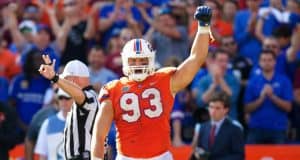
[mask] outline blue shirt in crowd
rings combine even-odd
[[[251,12],[248,10],[241,10],[243,11],[238,11],[235,18],[234,27],[234,37],[236,41],[238,44],[238,53],[240,53],[240,55],[250,59],[251,60],[253,64],[256,64],[258,62],[260,51],[261,53],[261,44],[255,36],[251,33],[247,31],[248,27],[248,22],[251,16]]]
[[[9,85],[8,80],[3,77],[0,77],[0,102],[7,102],[8,98],[8,87]]]
[[[108,69],[104,67],[103,68],[96,72],[93,72],[89,67],[90,79],[91,84],[95,84],[100,83],[102,85],[103,85],[108,82],[113,80],[118,79],[118,77],[115,73]]]
[[[103,46],[107,46],[108,43],[110,38],[111,38],[114,30],[118,29],[122,30],[120,29],[127,27],[127,25],[128,25],[125,17],[125,9],[123,8],[121,8],[121,11],[124,12],[124,14],[119,15],[117,19],[108,30],[107,30],[103,33],[102,42]],[[115,9],[115,5],[113,4],[109,5],[107,5],[102,8],[99,14],[99,17],[102,18],[109,18],[109,16],[113,13]],[[138,22],[141,22],[142,18],[141,14],[137,8],[136,7],[132,7],[131,10],[133,18]]]
[[[16,101],[16,109],[19,116],[22,121],[23,122],[28,125],[30,122],[34,114],[42,107],[44,100],[44,96],[46,91],[50,86],[50,81],[40,76],[32,78],[30,82],[28,82],[25,78],[24,74],[20,74],[14,78],[9,89],[9,97],[15,101]]]
[[[277,60],[276,58],[275,72],[286,76],[291,80],[293,80],[294,74],[296,70],[297,66],[297,62],[288,62],[287,58],[286,53],[280,53],[282,54],[278,55]],[[254,65],[250,73],[250,77],[254,77],[253,76],[262,74],[262,71],[259,65]]]
[[[230,98],[231,103],[230,105],[230,109],[229,116],[234,119],[237,119],[237,101],[240,89],[240,84],[236,77],[234,76],[232,71],[228,71],[224,76],[224,79],[227,84],[230,88],[232,92],[232,96]],[[207,91],[209,87],[213,82],[213,76],[212,78],[211,74],[207,74],[207,75],[201,78],[198,82],[194,89],[196,89],[197,95],[196,102],[199,107],[206,107],[207,104],[206,103],[202,101],[202,95]],[[218,90],[222,89],[218,86],[217,89]]]
[[[288,101],[292,101],[293,95],[292,85],[290,81],[286,76],[276,73],[275,73],[272,79],[268,80],[261,74],[255,76],[251,78],[248,82],[245,93],[244,98],[244,104],[250,103],[258,99],[265,84],[269,84],[272,86],[274,94],[284,100]],[[249,127],[252,128],[268,129],[277,130],[287,130],[288,120],[287,113],[278,107],[275,103],[270,100],[267,96],[261,105],[254,111],[250,114]]]
[[[42,56],[42,54],[44,54],[49,55],[50,59],[54,59],[56,60],[55,65],[55,70],[58,71],[60,64],[60,58],[57,52],[49,45],[50,46],[48,46],[42,50],[40,50]],[[25,64],[24,63],[26,60],[27,54],[28,56],[29,51],[34,50],[34,49],[39,50],[35,44],[31,44],[29,43],[27,44],[26,44],[24,48],[22,53],[21,54],[21,64]]]

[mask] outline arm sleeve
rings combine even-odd
[[[84,100],[83,104],[79,105],[77,103],[77,106],[81,106],[78,108],[82,108],[88,110],[96,110],[98,105],[97,106],[98,100],[96,94],[95,95],[94,91],[90,90],[83,90],[85,96],[85,100]]]
[[[37,154],[41,154],[40,155],[46,156],[48,155],[47,140],[47,134],[48,118],[42,125],[41,129],[40,129],[37,141],[35,148],[35,151],[33,151]]]

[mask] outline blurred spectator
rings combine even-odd
[[[17,18],[16,16],[11,9],[7,8],[6,10],[9,17],[9,21],[5,21],[5,25],[9,25],[9,30],[12,36],[13,42],[13,46],[14,44],[17,49],[17,51],[21,54],[21,58],[20,63],[23,64],[26,58],[26,57],[31,50],[36,49],[40,51],[44,54],[48,54],[51,58],[56,59],[58,63],[56,66],[57,71],[60,63],[59,55],[55,49],[54,44],[51,43],[51,38],[53,39],[51,30],[48,26],[41,24],[37,24],[34,22],[30,20],[24,20],[18,27],[17,22]]]
[[[87,61],[87,48],[88,40],[94,36],[95,32],[95,28],[94,19],[93,15],[97,12],[100,6],[93,7],[89,14],[88,18],[87,20],[85,14],[83,11],[83,7],[79,0],[64,0],[63,3],[64,9],[64,13],[65,17],[62,25],[60,25],[55,15],[56,11],[52,8],[48,7],[45,7],[49,15],[52,29],[56,37],[57,42],[58,46],[62,53],[61,56],[61,65],[65,65],[68,61],[76,59],[86,63]]]
[[[298,67],[295,73],[295,77],[293,83],[294,98],[294,102],[295,102],[292,110],[290,115],[291,121],[291,125],[293,134],[292,137],[292,141],[299,143],[300,143],[300,108],[300,68],[298,63]]]
[[[120,35],[119,35],[116,37],[111,38],[111,44],[114,44],[114,47],[109,48],[107,52],[108,52],[106,62],[106,67],[110,69],[120,77],[123,76],[122,65],[121,55],[120,55],[122,48],[125,44],[128,41],[134,38],[137,38],[132,28],[130,28],[126,27],[128,28],[124,28],[120,31]]]
[[[40,130],[35,148],[35,153],[39,155],[40,160],[57,160],[64,159],[64,151],[63,146],[64,142],[63,142],[65,123],[68,112],[71,110],[71,107],[74,101],[73,100],[70,96],[61,89],[59,89],[57,93],[58,104],[59,112],[55,115],[53,115],[46,119],[43,123]]]
[[[292,110],[291,103],[293,96],[292,85],[290,81],[286,76],[282,75],[275,70],[276,56],[274,52],[270,50],[263,50],[260,55],[260,59],[259,64],[262,70],[262,74],[252,77],[248,82],[244,97],[245,109],[246,112],[250,117],[248,122],[249,130],[247,141],[251,144],[280,144],[285,142],[288,120],[287,113]]]
[[[140,36],[142,32],[141,28],[139,26],[141,22],[142,18],[140,13],[138,9],[133,5],[133,0],[116,0],[114,4],[110,4],[103,7],[100,12],[99,15],[99,23],[98,28],[103,34],[102,44],[105,48],[107,45],[107,43],[111,36],[114,29],[121,29],[125,27],[131,27],[135,33],[136,34]]]
[[[102,86],[103,85],[112,80],[114,80],[118,78],[118,77],[115,73],[108,69],[104,66],[106,62],[106,56],[103,49],[97,46],[92,48],[88,56],[88,60],[89,66],[88,64],[90,75],[90,81],[97,94],[99,92]]]
[[[24,7],[24,9],[22,13],[23,16],[22,17],[23,20],[31,20],[36,23],[39,23],[41,19],[42,15],[42,11],[40,10],[39,6],[34,3],[27,3]]]
[[[237,44],[232,36],[227,36],[222,38],[221,43],[221,48],[229,53],[230,60],[229,65],[229,69],[233,70],[233,74],[240,80],[240,90],[237,102],[237,107],[238,119],[240,122],[244,122],[244,111],[243,102],[244,90],[247,84],[252,66],[252,62],[247,58],[240,55],[237,51]]]
[[[255,28],[257,20],[257,16],[259,7],[261,0],[246,0],[248,8],[248,9],[238,11],[235,18],[234,27],[234,37],[238,45],[238,51],[240,55],[250,59],[254,65],[255,64],[259,61],[258,60],[259,54],[261,50],[261,45],[256,36],[255,35]]]
[[[194,20],[194,14],[197,7],[199,3],[199,1],[195,0],[187,0],[186,13],[187,11],[188,17],[188,27],[189,41],[190,45],[192,44],[193,40],[195,37],[198,27],[198,22]]]
[[[9,150],[13,148],[15,146],[16,142],[17,133],[16,126],[16,115],[13,108],[12,107],[7,105],[6,103],[0,102],[0,147],[0,159],[3,160],[9,160],[9,156],[8,154]]]
[[[222,36],[226,36],[234,34],[233,33],[233,28],[231,24],[225,22],[221,19],[222,9],[221,11],[222,6],[215,0],[208,0],[210,1],[205,1],[205,3],[204,4],[208,6],[212,9],[212,10],[211,29],[213,37],[214,37],[215,41],[211,42],[211,45],[214,47],[218,47]]]
[[[45,92],[50,86],[49,81],[45,79],[40,75],[38,71],[39,67],[42,63],[42,58],[39,51],[33,50],[28,53],[27,57],[23,66],[23,72],[15,77],[10,85],[9,94],[10,103],[14,106],[17,111],[18,116],[16,118],[18,123],[18,127],[21,129],[18,135],[22,143],[26,132],[29,124],[33,116],[43,105]]]
[[[51,31],[49,27],[43,24],[38,24],[37,27],[37,33],[34,38],[34,43],[30,44],[27,44],[24,48],[21,54],[21,63],[24,62],[25,59],[27,55],[30,50],[35,49],[39,50],[41,52],[41,56],[43,54],[48,54],[51,58],[56,60],[55,68],[56,72],[59,68],[60,64],[60,59],[59,54],[55,48],[56,48],[56,44],[52,43],[51,44],[51,39],[53,39],[53,36]]]
[[[293,30],[294,30],[299,22],[300,22],[300,1],[298,0],[288,0],[286,9],[289,15],[289,18],[287,22],[289,25],[292,31]]]
[[[245,151],[243,133],[241,128],[234,123],[231,119],[227,117],[230,109],[230,99],[226,93],[221,91],[222,92],[214,92],[210,98],[208,108],[210,117],[210,121],[203,124],[197,124],[195,128],[195,134],[194,134],[192,146],[194,150],[191,160],[203,160],[201,159],[213,160],[217,159],[222,160],[243,160],[245,157]]]
[[[297,53],[299,52],[300,44],[300,30],[293,34],[290,46],[282,52],[281,53],[280,45],[278,39],[277,39],[273,37],[268,37],[264,39],[263,44],[263,49],[271,50],[275,53],[276,59],[276,63],[275,68],[276,72],[287,76],[292,81],[293,79],[296,67]],[[261,74],[262,72],[260,66],[256,65],[252,68],[251,75],[251,77],[255,75],[256,74]]]
[[[181,26],[187,26],[188,22],[188,14],[186,9],[187,5],[187,4],[186,0],[170,0],[168,3],[169,8],[170,6],[171,11],[174,16],[176,20],[176,23]]]
[[[162,8],[159,13],[154,19],[151,24],[151,27],[146,34],[146,39],[150,41],[156,49],[156,56],[157,62],[161,65],[165,64],[168,57],[173,56],[177,57],[181,62],[184,59],[188,56],[188,49],[189,45],[187,28],[184,26],[177,24],[176,19],[176,18],[172,13],[171,9],[169,8]]]
[[[151,4],[149,0],[134,0],[135,4],[137,8],[141,14],[142,18],[142,23],[144,24],[140,25],[140,26],[142,30],[142,34],[145,34],[150,27],[149,19],[148,21],[147,18],[151,18],[152,19],[155,13],[154,9],[152,8],[154,8]]]
[[[0,102],[7,102],[8,98],[8,89],[9,83],[7,79],[3,77],[0,76],[0,94],[1,92],[0,97]]]
[[[257,23],[255,29],[255,34],[258,39],[262,42],[263,42],[266,37],[271,36],[272,33],[276,28],[279,24],[283,22],[283,13],[284,9],[281,0],[270,0],[270,5],[266,7],[260,8],[258,12],[258,18]]]
[[[266,0],[260,0],[262,1],[260,6],[262,7],[266,7],[271,5],[269,4],[273,2],[271,1],[273,1],[274,4],[274,1],[277,2],[275,1],[280,2],[281,1],[282,5],[285,6],[286,6],[288,0]]]
[[[217,50],[213,55],[213,60],[211,64],[209,64],[208,69],[208,74],[199,79],[199,80],[193,89],[195,94],[194,97],[198,106],[200,107],[204,107],[208,103],[209,99],[215,91],[223,91],[230,96],[230,102],[231,108],[229,114],[231,118],[236,119],[237,119],[237,100],[239,93],[240,89],[240,85],[239,80],[234,76],[233,72],[228,70],[229,60],[229,56],[227,52],[223,50]]]
[[[0,77],[6,78],[7,80],[11,80],[16,74],[20,73],[21,69],[19,65],[17,63],[17,56],[15,55],[7,49],[6,48],[6,41],[1,38],[0,39]]]
[[[191,103],[191,94],[189,90],[183,90],[176,94],[173,109],[171,113],[171,117],[172,135],[172,144],[174,147],[178,147],[190,143],[192,139],[193,127],[195,123],[195,121],[193,118],[193,114],[192,114],[195,110],[196,109],[191,107],[193,107]]]
[[[233,28],[234,19],[236,15],[236,13],[238,9],[238,2],[235,0],[225,0],[222,6],[222,20]]]
[[[277,40],[279,43],[279,47],[280,45],[281,52],[286,52],[286,51],[291,44],[291,40],[292,32],[293,32],[290,27],[286,24],[282,24],[280,25],[275,29],[274,30],[272,34]]]
[[[233,37],[231,36],[223,36],[221,40],[221,47],[224,51],[228,52],[229,56],[229,69],[232,69],[234,72],[239,72],[237,73],[236,73],[236,77],[240,79],[241,85],[245,86],[249,77],[250,71],[251,71],[252,63],[249,59],[240,55],[237,50],[237,44]]]
[[[33,117],[28,128],[28,132],[26,133],[25,142],[25,159],[28,160],[32,160],[34,156],[34,150],[38,136],[40,128],[41,128],[43,122],[49,117],[56,114],[57,112],[57,106],[56,101],[57,99],[54,95],[53,97],[53,93],[50,93],[51,95],[52,96],[49,104],[47,104],[36,113]],[[45,98],[49,93],[49,91],[54,91],[51,89],[46,92]]]

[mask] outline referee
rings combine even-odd
[[[40,66],[39,72],[46,78],[52,81],[52,83],[56,83],[59,87],[69,94],[75,101],[67,117],[66,122],[64,134],[64,145],[65,159],[70,160],[90,160],[91,140],[94,121],[97,112],[100,105],[97,99],[97,95],[91,86],[89,80],[89,72],[87,66],[81,62],[77,60],[73,60],[66,64],[62,75],[58,76],[54,71],[55,59],[52,64],[52,62],[48,55],[43,55],[43,59],[45,63]]]

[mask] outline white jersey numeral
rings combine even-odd
[[[127,93],[123,95],[122,96],[120,100],[120,107],[127,112],[122,115],[122,119],[128,122],[133,122],[137,121],[140,117],[141,115],[139,99],[138,95],[134,93]],[[145,90],[142,92],[142,99],[149,99],[150,105],[150,106],[143,110],[143,112],[147,117],[152,118],[158,117],[162,114],[163,110],[162,106],[160,93],[160,91],[154,88],[150,88]]]

